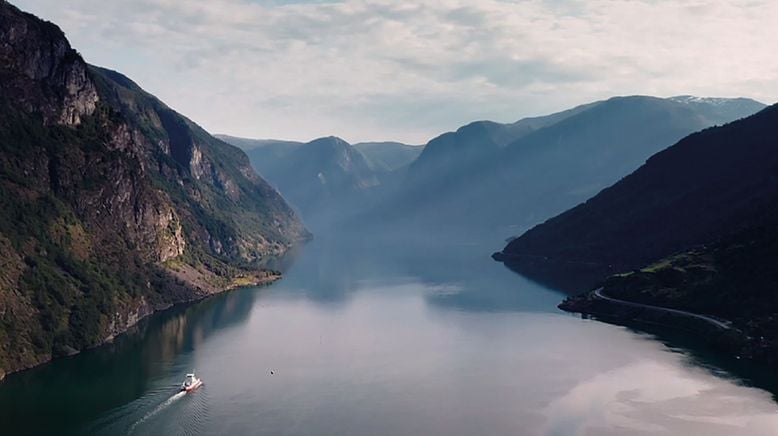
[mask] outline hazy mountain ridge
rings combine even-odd
[[[223,136],[225,139],[248,146],[248,155],[254,168],[276,187],[289,202],[301,211],[303,218],[309,223],[321,228],[350,214],[385,184],[393,171],[384,169],[382,164],[372,163],[361,150],[338,137],[333,136],[316,139],[307,143],[301,143],[289,141],[255,140]],[[386,147],[378,144],[372,144],[367,147]],[[395,142],[387,147],[396,148]]]
[[[438,136],[427,143],[416,158],[406,166],[387,171],[385,165],[378,165],[363,153],[378,183],[360,183],[372,179],[367,170],[352,175],[351,185],[361,189],[343,188],[322,192],[322,181],[311,177],[295,177],[296,168],[325,170],[328,160],[335,158],[310,149],[304,152],[302,142],[234,139],[235,143],[248,148],[254,167],[263,174],[306,215],[313,217],[328,215],[328,224],[345,220],[347,226],[359,225],[411,230],[422,228],[490,230],[498,229],[507,235],[528,228],[585,200],[636,169],[652,155],[693,132],[749,115],[764,107],[761,103],[747,99],[706,98],[687,96],[666,99],[646,96],[628,96],[595,102],[546,116],[527,118],[509,124],[477,121]],[[370,146],[385,153],[411,148],[390,143],[377,143]],[[348,145],[343,141],[345,149],[368,149],[363,145]],[[322,203],[323,198],[338,199]]]
[[[715,99],[715,108],[703,98],[690,103],[644,96],[612,98],[548,116],[523,120],[500,128],[518,135],[506,144],[495,139],[495,123],[475,122],[429,141],[420,157],[410,166],[404,189],[388,202],[383,213],[407,224],[445,225],[466,228],[490,228],[499,227],[528,228],[587,199],[637,168],[650,156],[695,131],[749,115],[764,107],[761,103],[745,99]]]
[[[382,172],[389,172],[399,170],[409,165],[416,160],[423,150],[423,146],[405,144],[397,142],[386,141],[384,142],[367,142],[357,143],[352,145],[357,149],[367,158],[372,168],[377,171]]]
[[[287,145],[288,146],[294,146],[303,144],[303,142],[286,140],[264,139],[252,139],[222,134],[214,134],[213,136],[227,143],[240,148],[245,151],[247,151],[263,147],[271,147]]]
[[[365,142],[349,144],[361,153],[368,162],[372,169],[379,173],[395,171],[407,166],[415,160],[423,150],[423,146],[411,145],[390,141],[381,142]],[[230,135],[219,134],[215,137],[244,150],[254,159],[256,169],[261,172],[263,168],[266,172],[275,165],[277,160],[285,158],[288,154],[305,144],[305,142],[268,139],[254,139],[231,136]]]
[[[473,122],[463,126],[452,132],[446,132],[432,139],[426,144],[422,153],[412,164],[410,177],[425,178],[424,172],[433,169],[441,169],[452,173],[464,166],[468,165],[470,159],[480,160],[484,156],[490,154],[535,131],[554,124],[597,105],[599,101],[545,116],[532,117],[524,118],[513,123],[499,123],[486,120]]]
[[[59,28],[0,1],[0,151],[0,254],[4,266],[0,273],[0,375],[102,343],[155,310],[180,301],[195,299],[240,283],[261,282],[271,277],[259,267],[266,257],[280,254],[296,241],[309,235],[278,193],[251,170],[247,157],[239,150],[216,139],[118,73],[87,65],[70,45]]]

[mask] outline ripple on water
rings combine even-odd
[[[200,434],[209,421],[207,394],[205,386],[192,393],[181,392],[177,385],[153,389],[142,397],[126,405],[113,410],[97,421],[93,423],[84,430],[84,434],[107,435],[146,435],[153,428],[153,433],[188,436]],[[166,419],[171,415],[175,415],[176,419]],[[160,423],[163,428],[160,433]]]

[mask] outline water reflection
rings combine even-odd
[[[378,242],[365,235],[344,241],[325,238],[311,243],[297,257],[285,282],[285,288],[317,302],[343,305],[365,282],[394,283],[411,280],[422,282],[425,288],[438,288],[439,292],[427,293],[428,303],[460,310],[496,312],[505,311],[557,311],[556,306],[564,296],[514,273],[490,258],[496,238],[471,238],[467,240],[430,239],[421,237],[384,239]]]
[[[271,287],[240,290],[155,316],[109,346],[11,377],[0,386],[0,423],[7,434],[227,434],[352,435],[445,434],[599,435],[616,434],[769,434],[778,424],[775,405],[766,392],[739,385],[704,354],[673,351],[653,336],[561,313],[554,307],[564,295],[519,277],[488,257],[496,242],[454,239],[432,243],[427,239],[376,241],[363,235],[348,241],[319,239],[279,262],[286,278]],[[182,375],[194,369],[205,378],[205,386],[194,395],[175,396]]]
[[[151,381],[164,376],[173,362],[182,354],[193,352],[213,333],[226,334],[231,326],[239,325],[247,319],[260,292],[236,292],[199,303],[163,312],[143,321],[110,344],[24,372],[10,376],[0,387],[0,421],[5,429],[15,429],[11,434],[66,434],[70,431],[76,431],[83,422],[103,412],[138,399],[149,390]],[[34,419],[38,416],[46,416],[46,420]]]

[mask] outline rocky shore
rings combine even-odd
[[[218,289],[212,289],[207,292],[199,292],[190,297],[169,304],[154,306],[143,300],[136,309],[128,313],[122,314],[117,313],[110,326],[110,333],[99,343],[89,349],[96,348],[111,342],[148,317],[155,314],[172,308],[176,306],[198,302],[222,293],[248,287],[268,286],[281,279],[283,274],[275,271],[268,271],[236,278],[228,286]],[[4,380],[8,375],[30,369],[50,362],[59,357],[72,356],[84,351],[72,348],[62,356],[55,356],[49,355],[32,364],[27,364],[11,369],[0,368],[0,383]]]

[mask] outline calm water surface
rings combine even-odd
[[[111,345],[10,377],[0,385],[0,422],[2,434],[192,435],[632,435],[694,434],[715,435],[778,433],[778,408],[768,392],[747,386],[705,359],[669,347],[649,335],[565,314],[555,308],[563,295],[513,274],[487,256],[501,241],[469,244],[336,244],[318,240],[304,248],[281,282],[266,288],[243,289],[157,315]],[[179,395],[177,389],[185,374],[194,368],[206,383],[193,394]]]

